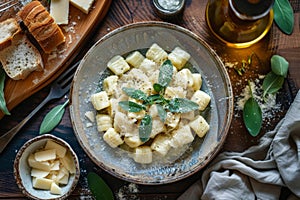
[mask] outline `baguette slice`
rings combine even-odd
[[[50,14],[39,1],[32,1],[24,6],[18,13],[18,15],[27,27],[32,36],[33,36],[45,53],[49,54],[50,53],[55,50],[57,46],[65,42],[65,37],[61,29],[56,23]]]
[[[4,21],[0,22],[0,51],[7,47],[11,45],[11,41],[14,36],[15,35],[21,31],[21,29],[16,19],[14,18],[10,18]]]
[[[39,51],[36,48],[28,39],[26,35],[22,33],[18,33],[20,34],[15,35],[12,40],[12,44],[4,49],[0,53],[0,60],[4,69],[9,77],[15,80],[25,79],[31,72],[36,71],[43,71],[43,65],[42,58]]]

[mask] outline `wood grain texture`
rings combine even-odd
[[[276,25],[273,25],[271,32],[262,40],[258,43],[246,49],[232,49],[225,46],[213,37],[208,28],[205,22],[205,12],[206,0],[187,0],[183,15],[174,20],[168,21],[184,27],[192,31],[207,42],[212,47],[225,63],[231,63],[238,62],[238,64],[250,54],[254,52],[260,57],[260,64],[256,63],[243,77],[238,76],[233,68],[226,68],[231,79],[236,100],[249,79],[254,79],[260,74],[265,74],[270,70],[269,61],[270,56],[275,53],[279,53],[285,56],[290,62],[290,66],[289,77],[285,83],[284,87],[278,96],[278,100],[281,104],[281,110],[273,115],[272,119],[265,121],[263,129],[258,137],[253,138],[246,131],[241,118],[241,111],[235,110],[234,116],[228,136],[223,147],[222,151],[242,151],[248,147],[256,144],[259,138],[268,130],[272,130],[283,116],[291,103],[295,92],[291,92],[291,86],[295,88],[293,91],[298,91],[299,87],[300,74],[299,67],[299,49],[292,47],[276,48],[281,45],[274,38],[278,32]],[[137,192],[133,192],[128,189],[130,183],[116,178],[107,173],[93,163],[80,147],[73,132],[68,110],[67,110],[60,125],[51,133],[64,139],[71,145],[78,155],[81,167],[81,177],[76,189],[72,194],[69,199],[91,199],[90,192],[88,189],[86,177],[88,172],[93,171],[102,177],[111,188],[114,193],[116,199],[122,199],[118,196],[123,194],[123,199],[141,200],[160,200],[167,199],[174,200],[188,188],[192,184],[201,177],[202,170],[186,179],[174,183],[158,186],[149,186],[137,185]],[[165,21],[157,17],[154,11],[150,0],[113,0],[108,13],[98,25],[93,27],[92,34],[79,50],[75,60],[81,59],[91,46],[102,37],[109,32],[121,26],[131,23],[143,21]],[[63,98],[60,100],[51,102],[34,117],[21,131],[12,141],[4,152],[0,156],[0,199],[24,199],[14,180],[12,166],[15,155],[19,148],[29,139],[37,136],[40,124],[43,118],[55,105],[61,104],[66,100]],[[0,134],[2,134],[23,119],[47,94],[49,90],[49,85],[37,92],[14,108],[11,116],[4,117],[0,122]],[[300,4],[299,0],[293,0],[294,11],[299,13]],[[289,191],[283,190],[281,199],[286,199],[286,195]],[[294,86],[290,83],[296,83],[299,85]],[[298,27],[300,27],[298,20]]]

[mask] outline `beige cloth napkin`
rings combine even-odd
[[[293,193],[288,200],[296,199],[300,199],[300,89],[297,95],[284,118],[280,121],[274,130],[266,133],[260,140],[258,145],[250,148],[242,153],[232,152],[224,152],[218,155],[204,171],[200,180],[195,183],[185,192],[177,200],[197,200],[201,199],[206,200],[234,200],[238,199],[249,200],[259,199],[264,200],[275,200],[279,199],[282,187],[287,187]]]

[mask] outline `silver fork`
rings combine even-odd
[[[48,95],[34,110],[16,126],[15,127],[8,131],[0,137],[0,155],[2,152],[11,140],[32,117],[46,104],[51,100],[60,98],[64,96],[70,89],[71,83],[74,76],[74,73],[76,69],[80,62],[79,60],[78,62],[73,65],[67,69],[64,73],[60,75],[60,77],[55,80],[51,85],[51,87],[50,91]]]
[[[20,2],[15,0],[11,0],[0,4],[0,13],[3,12],[8,9],[18,4]]]

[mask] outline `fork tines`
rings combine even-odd
[[[64,87],[69,84],[72,80],[74,76],[74,74],[77,68],[80,63],[80,59],[79,61],[71,66],[65,71],[64,71],[56,81],[59,84],[63,87]]]
[[[0,12],[3,12],[8,9],[18,4],[19,2],[15,0],[11,0],[0,4]]]

